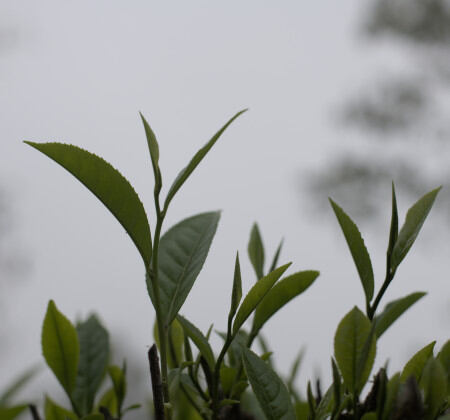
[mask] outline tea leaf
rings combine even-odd
[[[28,406],[29,405],[19,405],[17,406],[11,407],[5,408],[7,407],[0,407],[0,419],[5,420],[13,420],[21,414]]]
[[[283,244],[283,239],[282,239],[279,244],[273,258],[272,262],[270,266],[269,272],[273,271],[277,266],[279,257],[280,255]]]
[[[230,323],[236,312],[242,297],[242,286],[240,266],[238,253],[236,256],[235,265],[233,285],[232,291],[231,304],[229,316]]]
[[[416,292],[401,298],[393,301],[387,304],[385,308],[381,314],[375,317],[374,321],[376,326],[376,333],[378,338],[406,311],[415,303],[424,296],[427,294],[424,292]]]
[[[44,413],[45,411],[45,420],[78,420],[78,416],[72,412],[58,405],[47,396],[45,400]]]
[[[341,402],[341,378],[340,373],[336,364],[335,360],[333,358],[331,359],[332,363],[333,387],[333,399],[334,403],[333,412],[332,418],[339,414],[338,413]]]
[[[118,413],[120,413],[121,409],[126,393],[127,388],[126,377],[126,368],[125,363],[122,369],[118,366],[114,365],[109,366],[107,370],[113,384],[113,387],[117,402],[118,409]]]
[[[435,419],[447,396],[447,375],[440,361],[430,356],[424,368],[420,384],[424,390],[425,396],[424,400],[426,408],[425,419]]]
[[[260,279],[264,276],[264,263],[265,257],[264,252],[264,248],[260,232],[257,224],[255,222],[251,230],[250,239],[248,245],[248,254],[256,275],[258,281]]]
[[[374,288],[374,276],[371,261],[363,239],[356,225],[346,213],[331,199],[329,199],[336,216],[341,227],[348,245],[361,280],[366,298],[366,302],[370,302],[373,296]]]
[[[405,382],[411,375],[415,377],[416,381],[419,382],[421,378],[423,369],[425,365],[429,358],[433,356],[433,350],[436,342],[433,341],[413,355],[411,359],[407,363],[404,367],[401,376],[401,381]]]
[[[141,112],[140,115],[143,123],[146,135],[149,152],[150,154],[155,181],[155,191],[159,191],[162,185],[162,181],[161,174],[159,166],[159,148],[157,140],[155,135],[153,131]]]
[[[342,320],[339,324],[335,336],[334,345],[335,357],[344,381],[345,386],[354,394],[356,395],[360,392],[367,381],[374,362],[376,350],[376,341],[374,336],[371,341],[366,355],[367,341],[371,333],[371,324],[368,318],[355,306]],[[360,363],[364,365],[361,369]],[[363,359],[367,360],[363,364]]]
[[[110,413],[115,417],[118,413],[118,405],[116,395],[113,387],[108,389],[107,389],[101,397],[97,405],[97,409],[102,406],[108,409]]]
[[[93,314],[84,322],[77,325],[77,330],[80,347],[80,354],[76,384],[72,394],[73,400],[78,411],[81,415],[85,415],[92,411],[94,400],[96,394],[106,371],[109,355],[109,342],[108,333]]]
[[[222,365],[220,369],[220,380],[223,392],[225,396],[226,396],[230,395],[235,378],[237,374],[237,370],[235,368]]]
[[[259,280],[250,290],[245,297],[240,306],[233,324],[233,335],[235,335],[240,328],[276,282],[291,264],[289,263],[278,268]]]
[[[264,297],[256,309],[253,324],[252,332],[256,334],[262,327],[274,314],[291,300],[305,291],[315,280],[320,273],[316,271],[301,271],[293,274],[279,281]]]
[[[447,379],[449,396],[450,396],[450,340],[448,340],[442,347],[440,351],[437,356],[437,358],[442,364],[445,370],[447,375]]]
[[[161,238],[159,249],[159,278],[161,309],[164,322],[166,326],[170,325],[184,303],[205,261],[215,234],[220,216],[219,211],[199,214],[183,220],[168,230]],[[147,277],[147,288],[154,303],[152,286]]]
[[[392,411],[396,404],[398,392],[400,387],[401,382],[400,377],[400,373],[396,373],[396,374],[392,376],[388,382],[387,386],[386,397],[382,416],[382,420],[386,420],[391,418]]]
[[[389,264],[392,254],[398,235],[398,214],[396,197],[394,183],[392,183],[392,207],[391,222],[389,240],[387,254],[388,262]]]
[[[426,194],[420,199],[408,210],[404,224],[401,229],[392,252],[391,265],[391,270],[395,271],[401,262],[405,257],[416,239],[419,232],[423,225],[425,220],[429,213],[433,205],[437,195],[441,187],[439,187]]]
[[[268,420],[295,420],[296,416],[288,391],[285,385],[268,364],[263,361],[254,353],[251,350],[244,348],[243,355],[244,366],[250,383],[258,401]]]
[[[243,113],[247,110],[242,110],[236,114],[213,136],[194,156],[185,168],[182,169],[174,181],[169,190],[164,204],[164,211],[166,211],[171,201],[177,192],[203,159],[213,146],[222,134],[233,121]]]
[[[333,385],[331,385],[325,393],[319,403],[316,410],[316,415],[315,419],[318,420],[324,420],[328,418],[329,418],[329,414],[332,412],[334,400]]]
[[[196,326],[191,323],[186,319],[178,314],[177,319],[183,327],[185,333],[195,344],[206,361],[211,371],[214,371],[215,360],[213,352],[209,343],[205,336],[201,332]]]
[[[79,355],[79,343],[76,330],[69,320],[63,314],[59,312],[53,300],[49,300],[47,311],[44,320],[42,331],[42,349],[45,360],[68,395],[70,396],[74,387],[77,374]]]

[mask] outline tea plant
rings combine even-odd
[[[298,271],[286,276],[290,263],[279,265],[281,242],[266,271],[264,244],[257,224],[253,225],[247,251],[257,280],[243,298],[239,254],[235,259],[230,305],[225,330],[217,332],[224,342],[217,353],[210,344],[212,325],[206,334],[179,313],[205,261],[219,222],[220,212],[207,212],[186,218],[162,234],[163,223],[173,198],[226,129],[244,110],[234,116],[200,149],[172,183],[163,201],[161,197],[163,178],[159,165],[159,145],[150,126],[142,115],[154,178],[155,226],[152,230],[142,203],[131,185],[116,169],[99,157],[75,146],[57,143],[27,143],[63,166],[99,198],[125,229],[142,257],[148,293],[156,314],[155,343],[148,352],[155,419],[245,419],[266,418],[270,420],[310,419],[315,420],[336,419],[449,419],[450,369],[450,340],[434,355],[434,342],[417,352],[401,371],[389,377],[385,367],[375,374],[370,391],[362,397],[373,368],[377,345],[384,332],[425,293],[416,292],[390,302],[379,312],[379,306],[400,265],[414,243],[439,191],[435,189],[424,196],[409,209],[403,227],[399,230],[395,189],[392,185],[392,215],[384,281],[376,294],[371,260],[357,226],[335,201],[330,200],[357,269],[364,293],[364,312],[356,306],[347,313],[338,325],[334,339],[334,356],[331,360],[333,382],[323,395],[319,383],[314,387],[308,382],[305,395],[299,394],[294,385],[301,357],[294,364],[291,376],[285,381],[274,371],[269,350],[260,330],[278,310],[310,287],[319,275],[318,271]],[[50,300],[42,329],[42,347],[44,358],[66,393],[71,408],[64,408],[46,396],[44,411],[46,420],[103,420],[122,419],[126,412],[140,406],[124,404],[126,395],[126,366],[110,365],[108,334],[94,315],[75,326],[59,311],[54,302]],[[250,347],[259,339],[264,354],[258,356]],[[107,373],[111,385],[102,393],[98,392]],[[37,408],[31,405],[34,420],[40,419]],[[250,329],[243,328],[251,317]]]

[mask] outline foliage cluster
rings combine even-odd
[[[234,272],[226,331],[217,332],[224,341],[217,353],[210,344],[211,327],[206,334],[179,313],[205,262],[220,218],[220,212],[206,212],[184,219],[161,235],[164,220],[173,198],[229,125],[245,111],[241,111],[231,118],[195,155],[170,186],[163,202],[160,197],[163,179],[159,164],[159,146],[151,127],[142,115],[154,177],[154,200],[156,219],[153,232],[141,201],[132,186],[116,169],[99,157],[75,146],[58,143],[27,143],[60,164],[80,181],[106,206],[128,233],[142,258],[148,292],[156,313],[155,342],[148,354],[153,394],[153,418],[158,419],[266,419],[270,420],[381,419],[450,419],[450,340],[434,353],[435,341],[419,350],[400,372],[388,376],[387,365],[373,375],[372,371],[377,347],[383,334],[403,313],[424,296],[425,292],[414,292],[389,303],[380,311],[379,305],[397,270],[415,241],[439,191],[435,189],[418,200],[408,211],[403,226],[399,229],[395,189],[392,185],[392,213],[384,282],[376,293],[371,259],[357,226],[339,205],[329,199],[341,227],[359,276],[365,299],[364,311],[355,306],[340,320],[334,339],[334,354],[331,359],[332,383],[323,394],[319,383],[308,382],[305,393],[299,393],[294,384],[302,353],[295,362],[290,377],[282,379],[274,370],[269,349],[261,334],[263,327],[276,312],[311,286],[319,275],[317,271],[298,271],[285,275],[291,264],[279,264],[282,242],[268,265],[265,260],[266,254],[258,225],[252,227],[247,252],[258,281],[243,296],[239,255],[235,259]],[[46,420],[103,420],[122,419],[128,411],[140,408],[139,404],[125,405],[127,385],[125,366],[111,364],[108,333],[96,317],[92,316],[74,326],[50,300],[42,327],[42,350],[45,360],[68,397],[69,408],[61,406],[46,396],[43,412]],[[0,420],[14,420],[28,405],[11,405],[11,389],[0,398]],[[264,354],[257,354],[251,348],[255,340],[259,340]],[[41,419],[38,408],[29,405],[34,420]],[[370,389],[363,393],[372,373],[373,377]],[[101,386],[108,377],[109,386]]]

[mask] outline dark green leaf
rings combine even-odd
[[[104,416],[102,414],[98,414],[94,413],[95,414],[89,414],[83,417],[82,416],[82,420],[104,420]]]
[[[425,365],[420,383],[421,386],[424,390],[424,398],[426,410],[425,418],[430,420],[435,419],[447,396],[447,375],[440,361],[432,357],[430,357]]]
[[[79,355],[79,343],[77,333],[75,328],[67,318],[63,314],[59,312],[54,302],[50,299],[47,309],[42,330],[42,349],[45,360],[68,395],[70,396],[74,387],[77,374]]]
[[[19,405],[17,406],[11,407],[5,408],[7,407],[0,407],[0,419],[3,420],[12,420],[19,416],[28,406],[26,405]]]
[[[242,284],[239,257],[238,253],[236,256],[235,265],[233,285],[232,291],[231,304],[229,315],[229,321],[230,323],[235,314],[237,310],[242,297]]]
[[[13,397],[38,373],[41,368],[40,366],[33,366],[24,372],[13,381],[3,393],[0,397],[0,407],[8,404]]]
[[[429,358],[433,356],[433,350],[436,342],[433,341],[413,355],[411,359],[407,363],[404,367],[401,376],[401,381],[404,382],[411,376],[414,376],[417,382],[419,382],[421,378],[424,367]]]
[[[437,358],[442,364],[447,375],[448,391],[450,397],[450,340],[448,340],[442,347],[440,351],[437,356]]]
[[[262,327],[274,314],[291,300],[305,291],[315,280],[320,273],[316,271],[301,271],[293,274],[279,281],[263,298],[255,311],[252,332],[256,334]]]
[[[401,229],[392,252],[391,265],[391,271],[395,271],[410,249],[416,239],[421,228],[432,207],[438,193],[441,187],[433,190],[425,195],[420,199],[408,210],[404,224]]]
[[[162,185],[162,181],[161,176],[159,165],[159,148],[157,140],[155,135],[153,131],[141,112],[140,115],[143,123],[147,140],[148,147],[151,159],[155,180],[155,191],[159,191]]]
[[[233,335],[237,333],[237,332],[251,314],[280,277],[287,269],[290,265],[290,263],[278,268],[261,279],[250,289],[240,306],[233,324]]]
[[[73,400],[78,411],[81,415],[85,415],[91,412],[94,404],[94,398],[106,371],[109,355],[109,342],[108,333],[93,314],[84,322],[80,323],[77,327],[78,336],[80,347],[80,356],[76,384],[72,394]]]
[[[374,335],[369,342],[371,346],[367,349],[368,338],[370,337],[372,327],[368,318],[355,306],[341,321],[336,331],[334,343],[335,357],[346,386],[353,394],[358,394],[366,383],[371,371],[375,357],[376,349],[376,341]],[[360,366],[365,358],[366,360],[362,368]]]
[[[392,418],[392,411],[396,405],[397,397],[401,381],[400,380],[400,373],[396,373],[396,374],[392,376],[387,385],[386,397],[384,406],[383,411],[382,420],[386,420]]]
[[[186,167],[182,169],[174,181],[169,190],[164,204],[164,210],[166,211],[171,201],[177,192],[199,164],[210,150],[222,134],[231,123],[239,116],[247,110],[243,110],[234,115],[193,157]]]
[[[186,319],[179,314],[177,318],[184,330],[184,332],[194,343],[206,361],[211,371],[214,371],[215,360],[213,352],[209,343],[207,339],[196,326],[191,323]]]
[[[317,407],[316,414],[316,420],[323,420],[328,419],[330,414],[332,411],[334,402],[333,385],[331,385],[325,393],[320,401],[320,402]]]
[[[329,199],[345,237],[362,283],[367,302],[370,302],[373,296],[374,286],[374,276],[371,261],[363,239],[355,223],[351,219],[333,200]]]
[[[120,414],[121,409],[126,393],[127,388],[126,377],[126,368],[124,363],[123,369],[115,365],[108,366],[108,373],[111,379],[117,402],[118,407],[118,411]]]
[[[416,302],[427,294],[424,292],[416,292],[401,298],[393,301],[387,304],[385,308],[381,314],[375,317],[374,321],[376,326],[376,333],[378,338],[406,311]]]
[[[229,396],[231,392],[233,384],[237,374],[237,370],[235,368],[222,365],[220,369],[220,377],[221,385],[223,392],[225,396]]]
[[[267,363],[263,361],[254,353],[248,349],[244,349],[243,356],[244,366],[252,388],[261,407],[268,420],[295,420],[296,416],[288,391],[285,385]]]
[[[58,143],[40,143],[26,142],[52,159],[66,169],[91,191],[113,214],[129,235],[142,256],[146,268],[151,260],[151,235],[147,217],[143,206],[137,194],[129,182],[114,168],[107,162],[96,155],[75,146]]]
[[[333,410],[333,414],[332,416],[333,418],[339,414],[338,412],[340,407],[341,401],[341,378],[340,373],[336,364],[335,360],[333,358],[331,359],[332,363],[333,387],[334,405]]]
[[[389,240],[388,248],[387,253],[388,264],[390,264],[390,261],[392,254],[398,235],[398,214],[396,197],[394,183],[392,183],[392,207],[391,222]]]
[[[45,420],[78,420],[78,416],[74,413],[58,405],[48,397],[46,397],[45,402],[44,410],[45,414]]]
[[[208,254],[213,238],[215,234],[220,216],[220,212],[207,212],[185,219],[168,230],[161,238],[159,249],[159,278],[161,309],[165,326],[170,325],[185,301],[196,279],[202,268]],[[154,303],[152,286],[147,276],[147,288]]]
[[[367,412],[369,413],[365,413],[361,418],[361,420],[377,420],[377,416],[376,412]]]
[[[280,242],[278,247],[274,255],[272,262],[270,266],[269,272],[273,271],[277,266],[279,258],[283,244],[283,238]]]
[[[250,239],[248,245],[248,255],[256,274],[257,280],[261,279],[264,275],[264,263],[265,257],[264,248],[260,232],[257,224],[255,222],[251,230]]]

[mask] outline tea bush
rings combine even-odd
[[[165,218],[174,197],[229,125],[245,111],[241,111],[232,117],[194,156],[172,183],[164,200],[160,196],[163,178],[159,165],[159,144],[150,126],[142,115],[155,182],[153,191],[156,219],[152,230],[142,203],[130,183],[115,169],[101,158],[75,146],[58,143],[25,142],[54,160],[77,178],[106,206],[128,233],[143,261],[148,293],[156,313],[155,342],[148,353],[153,396],[153,413],[149,414],[138,404],[125,404],[127,390],[126,365],[111,364],[108,332],[94,315],[74,326],[63,314],[53,301],[49,302],[42,329],[42,351],[45,360],[69,399],[65,408],[46,396],[42,410],[29,405],[33,420],[39,420],[42,412],[46,420],[103,420],[122,419],[131,410],[141,409],[141,418],[170,419],[266,419],[270,420],[381,419],[450,419],[450,339],[437,352],[434,341],[418,351],[399,372],[388,374],[387,366],[372,372],[377,347],[383,334],[400,316],[426,294],[422,292],[412,293],[390,302],[380,311],[379,306],[400,265],[412,246],[439,192],[439,187],[423,196],[408,210],[403,226],[399,229],[395,189],[392,184],[392,212],[384,282],[376,292],[371,259],[356,225],[340,206],[330,199],[330,203],[340,225],[358,273],[365,296],[365,308],[353,307],[338,324],[334,339],[334,354],[331,358],[332,382],[323,394],[320,384],[308,382],[305,396],[296,391],[294,384],[301,356],[295,361],[290,377],[284,380],[275,372],[261,331],[268,320],[287,303],[307,290],[319,276],[318,271],[299,271],[286,275],[291,263],[279,265],[282,242],[265,271],[265,251],[258,225],[253,225],[248,246],[248,255],[258,280],[243,297],[239,255],[236,255],[226,331],[218,332],[223,341],[222,347],[214,351],[209,341],[212,328],[205,334],[191,321],[180,315],[180,311],[207,257],[220,217],[219,212],[206,212],[184,219],[161,235]],[[0,420],[11,420],[22,414],[28,405],[12,405],[11,396],[32,373],[28,373],[0,398]],[[260,356],[250,349],[257,338],[265,351]]]

